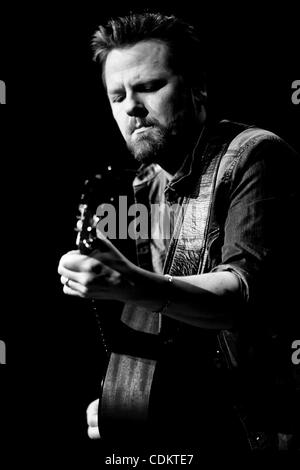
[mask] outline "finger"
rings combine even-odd
[[[60,279],[61,282],[64,286],[69,280],[70,279],[66,277],[62,275]]]
[[[71,277],[67,277],[62,275],[60,278],[61,283],[64,285],[71,287],[70,284],[72,281],[73,287],[74,289],[77,283],[78,284],[76,280],[69,278]]]
[[[93,427],[98,427],[98,413],[94,413],[96,414],[92,414],[88,417],[87,422],[88,426]]]
[[[93,401],[88,405],[86,412],[88,418],[91,415],[98,414],[99,404],[99,399],[97,399]]]
[[[106,276],[107,274],[111,273],[112,270],[103,264],[99,262],[97,263],[98,267],[97,272],[91,271],[80,271],[76,272],[63,267],[60,269],[61,281],[64,285],[67,280],[87,286],[93,283],[102,276]]]
[[[110,241],[106,239],[98,241],[105,245],[105,251],[103,244],[100,250],[96,249],[91,252],[89,256],[83,255],[75,250],[64,255],[61,259],[58,268],[58,273],[77,282],[83,282],[80,278],[76,276],[76,273],[88,272],[90,273],[101,274],[104,264],[109,268],[122,272],[127,268],[128,260],[112,245]]]
[[[101,246],[92,252],[90,253],[90,257],[96,260],[110,268],[121,272],[126,271],[129,264],[129,260],[109,241],[105,241],[104,244],[106,244],[104,248]]]
[[[100,262],[93,257],[81,254],[77,251],[73,251],[67,253],[61,257],[58,267],[59,274],[63,274],[63,270],[67,269],[74,272],[91,271],[93,270],[95,266]]]
[[[88,436],[92,439],[99,439],[100,435],[98,425],[98,415],[99,399],[97,399],[92,402],[89,405],[86,412],[87,416],[87,422],[89,426],[88,429]]]
[[[70,288],[74,290],[80,290],[81,292],[80,286],[81,284],[75,280],[75,276],[71,273],[69,277],[67,276],[62,275],[60,279],[61,283],[65,286]],[[71,274],[74,277],[72,278],[71,279]]]
[[[63,288],[63,292],[68,295],[75,296],[82,298],[90,299],[99,298],[111,298],[111,287],[117,285],[120,281],[116,278],[117,279],[108,278],[104,277],[101,281],[101,283],[96,284],[92,284],[87,286],[80,284],[68,279],[66,284],[65,282]]]
[[[59,271],[59,272],[61,275],[61,280],[63,279],[67,279],[71,280],[75,282],[82,282],[84,276],[82,276],[83,273],[79,271],[75,271],[68,269],[64,267],[61,267]],[[63,281],[62,283],[64,283]]]
[[[64,293],[68,295],[80,297],[84,297],[86,296],[79,291],[80,290],[75,290],[71,288],[67,285],[64,285],[63,290]]]
[[[115,285],[119,283],[120,274],[112,269],[108,268],[103,265],[102,271],[100,274],[86,273],[76,273],[69,271],[64,271],[64,275],[61,276],[61,283],[68,286],[73,289],[79,291],[83,294],[85,294],[89,291],[93,292],[92,291],[96,289],[110,285],[110,284]]]
[[[98,427],[88,427],[88,431],[87,432],[90,439],[95,439],[93,440],[100,439],[100,433]]]
[[[62,255],[59,261],[59,265],[64,264],[65,260],[69,257],[72,256],[80,255],[80,251],[78,250],[71,250]]]
[[[64,282],[63,292],[69,295],[76,295],[81,297],[85,297],[90,296],[93,294],[88,286],[88,285],[83,284],[70,279],[67,279],[65,283]]]
[[[96,403],[94,402],[91,404],[87,411],[87,424],[91,427],[97,427],[98,425],[98,404],[99,400],[97,400]],[[94,406],[91,406],[92,405]]]

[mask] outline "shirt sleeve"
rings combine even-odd
[[[288,243],[288,232],[291,227],[293,214],[293,203],[295,199],[296,177],[299,173],[299,157],[285,142],[278,138],[267,138],[258,144],[254,145],[250,153],[242,157],[233,171],[228,201],[228,210],[224,226],[224,238],[221,250],[221,261],[213,268],[211,272],[226,271],[231,271],[238,277],[244,301],[254,303],[261,298],[262,294],[266,297],[274,287],[278,271],[279,261],[284,257],[284,248]]]

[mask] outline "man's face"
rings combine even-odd
[[[169,148],[182,134],[188,123],[190,115],[190,96],[184,86],[182,77],[174,72],[169,65],[169,52],[168,47],[165,43],[155,40],[148,40],[126,48],[114,49],[109,53],[105,64],[104,77],[113,115],[126,142],[128,147],[137,159],[147,163],[160,160],[159,156]]]

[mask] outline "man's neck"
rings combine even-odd
[[[188,156],[191,155],[201,135],[204,125],[198,129],[198,133],[194,132],[186,141],[186,145],[174,145],[172,149],[167,153],[169,154],[164,155],[158,163],[163,169],[173,177],[174,175],[178,173]]]

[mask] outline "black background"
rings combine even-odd
[[[85,409],[88,403],[97,396],[101,358],[100,346],[94,321],[80,302],[63,296],[56,269],[60,256],[74,246],[75,233],[73,229],[82,182],[89,173],[97,171],[107,162],[117,162],[128,157],[112,118],[101,87],[100,72],[92,60],[90,41],[95,28],[109,16],[126,12],[133,3],[126,2],[125,7],[80,2],[76,4],[47,4],[8,8],[1,19],[1,48],[0,79],[7,82],[7,106],[1,109],[2,175],[1,189],[2,203],[2,256],[4,280],[2,298],[0,339],[7,342],[7,366],[0,366],[2,434],[0,445],[9,437],[18,452],[8,452],[11,462],[18,458],[40,463],[52,457],[54,461],[72,464],[82,457],[87,464],[96,458],[96,446],[86,438]],[[201,30],[208,58],[208,84],[212,104],[224,117],[259,125],[277,133],[300,151],[299,122],[300,106],[292,104],[292,82],[300,77],[296,38],[296,13],[288,4],[265,11],[254,5],[224,6],[185,2],[180,6],[163,6],[167,12],[174,12],[195,23]],[[41,457],[37,457],[37,450],[42,444],[44,451]],[[142,6],[153,7],[158,5],[143,2]]]

